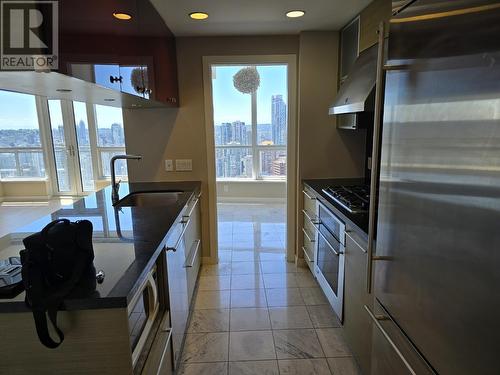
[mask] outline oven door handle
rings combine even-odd
[[[321,232],[321,230],[318,230],[318,233],[320,236],[326,243],[336,256],[339,256],[341,254],[345,254],[341,251],[338,251],[334,249],[334,247],[330,244],[328,240]]]

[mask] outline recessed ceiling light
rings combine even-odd
[[[70,92],[73,90],[69,89],[56,89],[56,91],[66,93],[66,92]]]
[[[108,102],[112,102],[116,100],[113,98],[105,98],[104,101]]]
[[[130,14],[118,12],[116,12],[112,14],[116,19],[123,20],[129,20],[133,17]]]
[[[305,15],[305,11],[301,10],[291,10],[286,13],[286,16],[290,18],[296,18],[301,17]]]
[[[204,12],[193,12],[189,14],[189,17],[195,20],[203,20],[208,18],[208,13]]]

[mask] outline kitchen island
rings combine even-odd
[[[167,289],[175,282],[167,277],[179,277],[177,270],[167,271],[167,247],[174,254],[185,254],[185,261],[190,263],[195,281],[201,257],[198,203],[201,187],[200,182],[123,183],[119,191],[122,197],[143,192],[154,194],[168,191],[176,198],[154,204],[112,205],[110,187],[87,196],[0,239],[0,259],[19,255],[19,250],[23,249],[22,239],[34,232],[39,231],[52,220],[66,218],[72,221],[87,219],[93,223],[94,268],[104,276],[93,291],[77,290],[64,300],[58,318],[59,324],[65,335],[65,342],[55,350],[45,348],[38,340],[31,312],[24,302],[24,291],[12,299],[0,299],[0,323],[2,360],[0,364],[0,374],[39,373],[144,373],[149,367],[148,358],[155,348],[155,334],[140,336],[136,331],[148,326],[150,332],[167,331],[171,326],[170,311],[172,302]],[[196,245],[194,255],[190,251],[192,243]],[[141,313],[147,317],[141,322]],[[183,332],[177,332],[181,338]]]

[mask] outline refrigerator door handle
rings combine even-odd
[[[411,375],[417,375],[417,373],[412,367],[399,349],[389,335],[382,326],[379,321],[382,320],[388,320],[389,318],[385,316],[376,316],[370,309],[366,304],[364,307],[367,312],[375,325],[379,330],[392,348],[396,353],[403,363],[408,370]]]
[[[372,287],[372,273],[374,257],[374,236],[376,221],[377,186],[379,170],[380,150],[380,139],[382,118],[385,74],[384,67],[385,46],[384,42],[386,27],[385,22],[380,22],[378,30],[378,49],[377,64],[376,85],[375,102],[374,119],[373,142],[372,154],[371,183],[370,189],[371,193],[369,207],[369,221],[368,240],[367,255],[368,259],[367,263],[366,282],[367,293],[371,293]]]

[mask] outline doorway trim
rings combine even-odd
[[[285,55],[246,55],[224,56],[203,56],[203,75],[204,97],[206,139],[207,154],[209,225],[209,242],[210,256],[202,260],[206,263],[218,263],[217,189],[215,165],[215,143],[213,117],[213,99],[211,75],[211,65],[237,64],[245,65],[284,64],[288,66],[287,72],[288,78],[288,109],[287,160],[287,193],[286,200],[287,204],[286,223],[287,230],[286,239],[286,257],[288,262],[294,262],[296,250],[296,224],[297,167],[297,55],[293,54]]]

